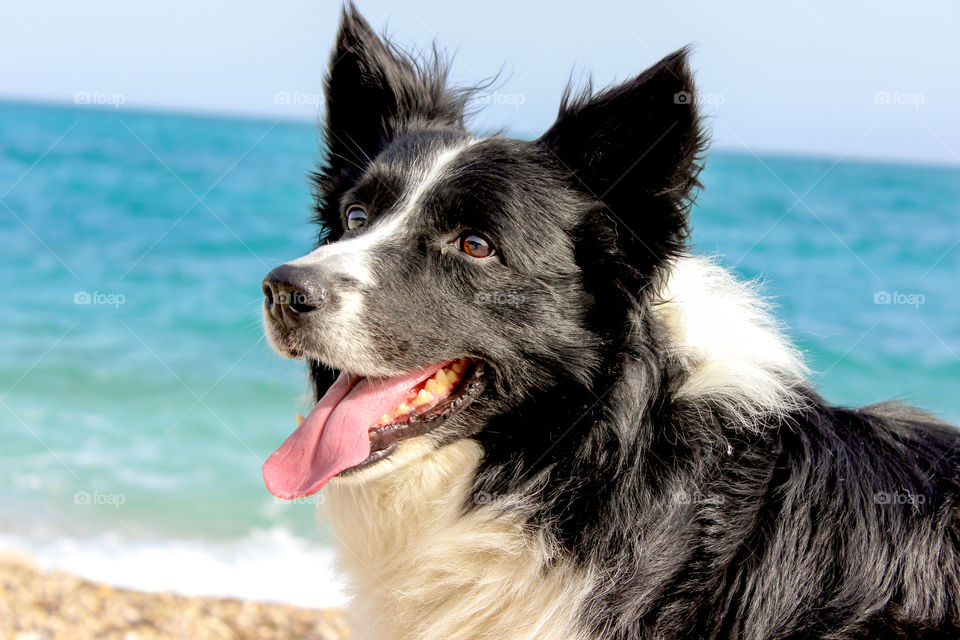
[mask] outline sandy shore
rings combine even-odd
[[[336,610],[309,610],[281,604],[239,601],[234,599],[189,597],[167,593],[144,593],[111,587],[61,573],[40,571],[27,557],[3,556],[0,560],[0,638],[26,640],[105,638],[131,640],[186,638],[207,639],[230,638],[339,640],[350,637],[342,617]]]

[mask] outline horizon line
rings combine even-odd
[[[286,117],[270,113],[255,111],[224,111],[153,105],[118,106],[79,104],[70,101],[28,96],[0,95],[0,103],[105,114],[126,112],[138,115],[163,117],[167,116],[249,122],[317,126],[323,123],[319,109],[314,118],[299,116]],[[921,158],[909,158],[885,155],[859,155],[852,153],[839,158],[838,164],[860,163],[942,169],[960,169],[960,160]],[[837,161],[839,154],[782,148],[761,148],[722,144],[711,146],[707,154],[717,151],[723,154]],[[511,137],[530,140],[540,135],[527,132],[506,130]]]

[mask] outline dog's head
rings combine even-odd
[[[627,318],[645,288],[657,282],[660,268],[684,248],[687,212],[703,142],[685,50],[674,53],[630,81],[597,93],[565,94],[557,120],[540,139],[526,141],[497,136],[480,140],[466,132],[463,113],[468,93],[449,89],[441,63],[410,57],[379,37],[351,6],[344,11],[327,78],[325,128],[326,158],[317,175],[319,248],[270,272],[264,281],[266,332],[273,347],[284,356],[306,358],[317,386],[318,404],[299,428],[264,466],[268,488],[281,497],[305,496],[345,470],[389,468],[382,459],[402,460],[399,450],[420,451],[481,432],[491,417],[516,409],[532,396],[570,381],[589,387],[596,371],[610,361],[629,330]]]

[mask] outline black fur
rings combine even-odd
[[[437,447],[466,436],[478,440],[484,452],[474,491],[495,497],[524,494],[530,507],[528,527],[550,533],[562,557],[596,569],[599,578],[579,620],[600,639],[754,639],[959,638],[960,634],[960,435],[956,429],[912,408],[887,404],[852,410],[829,406],[806,384],[793,385],[799,401],[786,411],[776,406],[748,428],[732,419],[722,404],[678,398],[674,392],[688,372],[666,343],[655,306],[671,261],[685,254],[689,206],[694,196],[705,143],[685,49],[625,83],[598,93],[566,94],[556,123],[537,141],[496,137],[476,143],[459,156],[448,177],[423,199],[416,222],[377,261],[378,290],[367,292],[363,334],[377,336],[376,354],[399,371],[452,357],[474,357],[489,364],[492,382],[480,399],[431,435]],[[321,244],[356,235],[344,230],[344,205],[358,200],[369,204],[373,224],[397,205],[420,157],[467,138],[462,115],[467,94],[447,89],[444,65],[408,56],[375,35],[351,5],[345,11],[327,80],[326,159],[316,175]],[[497,242],[501,256],[481,267],[437,248],[438,238],[462,228],[482,231]],[[308,354],[319,397],[333,379],[324,354],[323,323],[317,322]],[[513,304],[477,304],[476,293],[510,294]],[[467,495],[464,510],[477,508]]]

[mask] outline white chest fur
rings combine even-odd
[[[464,515],[462,507],[472,488],[471,483],[480,453],[475,441],[465,440],[423,455],[413,449],[420,443],[406,442],[409,462],[384,460],[377,467],[391,465],[387,472],[361,479],[338,479],[325,488],[325,516],[331,520],[340,546],[340,566],[354,589],[352,616],[357,637],[373,640],[462,640],[484,638],[503,640],[584,640],[590,636],[576,630],[575,616],[589,591],[591,581],[588,571],[558,561],[547,569],[547,560],[555,555],[547,542],[521,527],[519,510],[504,510],[497,499]]]

